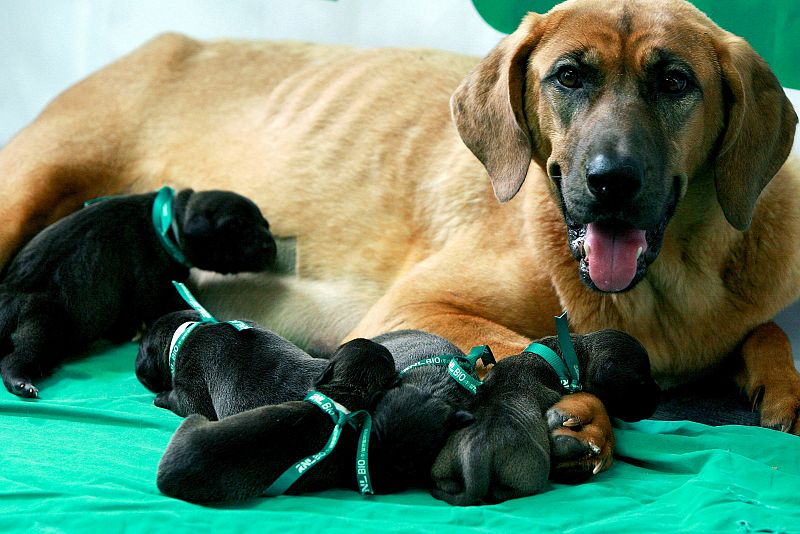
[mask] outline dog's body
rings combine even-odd
[[[550,474],[560,480],[577,480],[604,469],[607,458],[600,447],[611,447],[610,439],[582,442],[567,434],[554,432],[564,426],[579,427],[586,423],[564,415],[555,405],[567,392],[553,368],[539,356],[523,353],[504,359],[492,368],[470,406],[477,421],[469,426],[452,434],[438,457],[432,470],[435,487],[433,495],[452,504],[469,505],[481,502],[497,502],[540,492],[546,487]],[[658,403],[659,389],[651,377],[648,354],[637,340],[619,331],[606,330],[590,334],[571,336],[579,364],[584,391],[598,396],[604,403],[610,415],[629,421],[637,421],[652,415]],[[546,337],[537,342],[561,354],[557,337]],[[557,469],[551,470],[551,458],[560,458]],[[597,463],[593,465],[582,460],[593,455]]]
[[[329,363],[326,359],[314,358],[280,336],[254,325],[248,330],[239,331],[227,323],[204,323],[199,325],[187,336],[176,357],[174,377],[170,374],[169,354],[174,333],[183,323],[200,320],[198,313],[193,311],[177,311],[157,319],[142,337],[136,364],[136,373],[142,383],[157,395],[155,405],[171,410],[182,417],[197,413],[211,420],[218,420],[254,408],[291,401],[301,400]]]
[[[101,337],[120,342],[131,339],[143,323],[182,306],[169,281],[188,279],[190,269],[172,257],[160,241],[152,222],[152,208],[156,193],[109,198],[66,217],[44,230],[25,246],[7,267],[0,285],[0,367],[6,389],[21,396],[34,397],[39,393],[30,379],[47,375],[59,363]],[[173,205],[181,246],[188,260],[201,267],[228,272],[263,269],[274,258],[275,248],[267,223],[253,203],[237,194],[219,191],[199,192],[184,190],[176,196]],[[226,227],[226,221],[236,221],[235,234]]]
[[[248,410],[216,422],[210,422],[200,415],[195,414],[186,419],[174,434],[158,468],[157,483],[160,490],[170,496],[194,502],[205,502],[244,499],[261,495],[282,473],[296,462],[321,451],[325,446],[334,426],[331,416],[307,401],[291,401],[285,403]],[[331,358],[326,371],[316,385],[316,389],[352,412],[367,409],[374,395],[389,386],[396,374],[391,356],[382,346],[358,338],[344,345]],[[337,445],[330,455],[308,470],[288,489],[289,493],[318,491],[335,487],[357,488],[355,453],[357,434],[349,425],[345,425]]]
[[[655,376],[664,385],[706,372],[734,351],[745,361],[739,382],[751,397],[761,392],[761,424],[799,433],[800,382],[785,334],[769,321],[800,294],[800,170],[784,164],[797,119],[775,78],[752,49],[680,0],[573,0],[542,16],[530,16],[483,61],[446,53],[414,50],[363,50],[292,43],[202,43],[174,35],[162,36],[64,93],[0,153],[6,207],[0,223],[0,262],[45,224],[79,207],[73,190],[87,197],[130,188],[143,189],[163,180],[205,186],[222,183],[252,197],[269,215],[275,235],[297,238],[297,275],[206,279],[203,298],[239,316],[249,316],[304,346],[334,347],[342,337],[370,337],[393,329],[414,328],[442,335],[463,349],[489,343],[498,357],[519,353],[530,339],[552,334],[551,317],[566,307],[576,333],[616,327],[640,339],[649,352]],[[624,206],[598,208],[586,177],[627,162],[636,173],[622,174]],[[627,239],[619,254],[624,268],[612,270],[608,248],[614,230]],[[592,100],[566,88],[578,80],[599,91]],[[602,147],[626,150],[632,143],[646,154],[595,154]],[[610,227],[585,228],[597,217],[623,217]],[[585,241],[588,237],[601,261],[587,266]],[[453,128],[447,102],[454,90],[453,109],[458,132]],[[266,311],[249,296],[255,291],[265,296]],[[643,168],[658,170],[639,185]],[[113,108],[86,103],[125,102]],[[649,232],[631,231],[639,223]]]

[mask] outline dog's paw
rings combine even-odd
[[[754,408],[760,408],[760,422],[761,426],[785,432],[789,432],[796,435],[800,435],[800,379],[795,376],[790,376],[784,381],[756,388],[749,394]]]
[[[610,467],[615,443],[610,420],[603,404],[597,397],[586,393],[577,393],[564,397],[546,412],[551,449],[551,477],[554,481],[573,483],[582,481]]]

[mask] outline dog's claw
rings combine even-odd
[[[612,463],[612,454],[614,446],[614,440],[610,422],[602,404],[596,397],[583,393],[566,396],[549,410],[546,415],[550,432],[551,456],[551,478],[556,481],[570,483],[580,482],[607,469]]]
[[[575,417],[570,417],[570,418],[562,422],[562,426],[569,427],[571,427],[569,428],[581,426],[582,424],[579,418]]]
[[[606,463],[604,459],[601,459],[601,460],[595,463],[595,466],[592,472],[593,476],[601,472],[604,468]]]

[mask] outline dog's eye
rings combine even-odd
[[[582,85],[579,74],[576,68],[569,66],[563,66],[557,73],[557,79],[562,86],[572,89],[580,88]]]
[[[687,79],[685,75],[679,72],[673,71],[672,72],[668,72],[663,75],[660,82],[660,90],[664,93],[676,95],[681,93],[686,89],[687,83]]]

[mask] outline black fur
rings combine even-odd
[[[475,419],[468,410],[473,395],[454,381],[443,366],[422,366],[409,371],[403,377],[399,387],[386,391],[375,406],[373,417],[373,428],[370,464],[374,472],[380,474],[375,486],[383,494],[412,487],[431,488],[431,468],[436,457],[451,433],[472,423]],[[373,339],[386,347],[392,353],[398,372],[427,357],[451,355],[464,355],[462,351],[444,338],[417,330],[404,330],[381,335]]]
[[[477,422],[452,434],[436,460],[432,472],[435,485],[433,496],[456,505],[470,505],[485,502],[491,503],[538,493],[547,486],[552,454],[546,413],[566,392],[548,363],[536,355],[523,353],[502,360],[493,367],[473,400],[472,410]],[[591,334],[571,336],[579,362],[584,390],[598,396],[605,404],[610,414],[630,421],[641,419],[653,414],[657,405],[660,390],[651,377],[647,352],[636,339],[620,331],[605,330]],[[538,340],[560,354],[556,337]]]
[[[288,468],[296,462],[321,450],[329,438],[334,425],[329,415],[305,400],[252,409],[213,423],[200,415],[192,415],[183,422],[174,435],[159,465],[157,479],[158,488],[166,495],[193,502],[205,502],[244,499],[260,495]],[[391,354],[381,345],[362,339],[357,339],[343,345],[333,356],[315,388],[352,411],[367,409],[376,395],[385,388],[394,385],[397,376]],[[357,432],[346,424],[334,452],[302,475],[287,493],[301,493],[339,487],[356,489],[355,458]]]
[[[253,329],[240,331],[225,323],[202,323],[188,335],[176,359],[174,377],[170,376],[169,361],[169,347],[174,332],[182,323],[199,320],[199,313],[192,311],[177,311],[157,319],[141,338],[139,352],[136,362],[136,375],[147,388],[159,394],[154,401],[156,405],[170,410],[183,417],[196,413],[214,421],[254,408],[301,399],[329,364],[328,359],[314,358],[280,336],[254,325]]]
[[[175,331],[183,322],[199,320],[199,315],[191,310],[170,313],[155,321],[142,338],[136,366],[137,375],[142,383],[158,395],[154,403],[183,416],[197,413],[210,420],[222,419],[249,409],[301,399],[329,363],[326,359],[313,358],[283,338],[258,327],[240,332],[226,324],[202,324],[188,336],[177,357],[174,378],[170,377],[168,362],[170,342]],[[471,423],[474,418],[462,408],[469,405],[471,395],[453,381],[444,367],[421,367],[373,398],[373,429],[370,442],[370,462],[376,492],[388,493],[411,487],[430,487],[430,467],[450,432]],[[416,331],[403,331],[382,335],[374,340],[388,348],[400,370],[424,357],[448,354],[464,354],[453,345],[440,337]]]
[[[32,380],[49,374],[65,358],[76,354],[93,341],[104,338],[117,342],[131,339],[143,324],[171,310],[185,308],[169,281],[186,279],[190,271],[170,257],[160,242],[151,222],[151,210],[155,193],[108,198],[70,215],[47,228],[31,240],[6,267],[0,287],[0,368],[6,389],[18,395],[35,398],[39,393]],[[184,190],[175,196],[173,206],[181,247],[190,262],[200,268],[222,272],[256,271],[264,269],[275,257],[275,244],[266,221],[251,201],[237,194],[219,191],[196,192]]]

